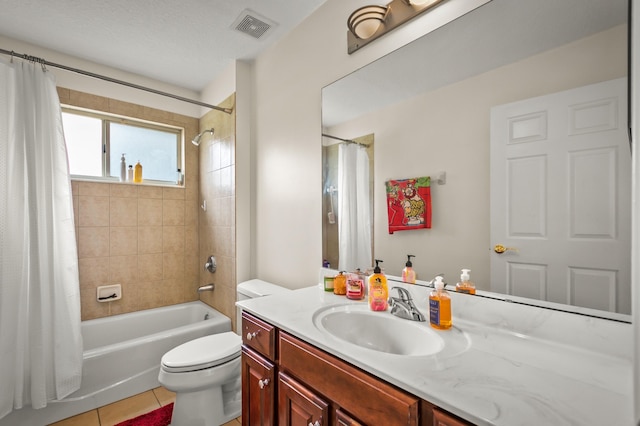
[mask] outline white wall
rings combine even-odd
[[[192,117],[200,117],[200,107],[196,105],[136,89],[53,67],[47,67],[56,77],[56,82],[58,86],[106,97],[172,112]],[[108,67],[6,37],[0,35],[0,46],[6,50],[11,50],[20,54],[26,54],[44,59],[49,62],[83,70],[173,94],[195,100],[199,100],[199,93],[164,83],[135,74]],[[0,55],[2,59],[9,60],[9,56]],[[122,64],[122,68],[126,68],[126,64]]]
[[[299,288],[315,284],[322,259],[321,204],[321,89],[326,85],[437,27],[441,23],[483,4],[487,0],[450,0],[432,11],[397,29],[350,56],[346,51],[346,21],[350,12],[369,3],[362,0],[329,0],[310,17],[276,45],[259,57],[255,62],[254,99],[255,117],[253,133],[256,159],[256,184],[255,188],[256,222],[255,246],[256,254],[256,277],[292,288]]]

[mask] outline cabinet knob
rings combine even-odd
[[[246,335],[247,340],[251,340],[257,336],[259,332],[260,331],[258,331],[251,333],[247,333],[247,337]]]
[[[262,389],[269,384],[269,379],[258,380],[258,386]]]

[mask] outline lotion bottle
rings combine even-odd
[[[416,278],[416,274],[412,267],[412,265],[411,258],[416,256],[412,255],[407,255],[408,259],[405,265],[405,267],[402,271],[402,281],[406,283],[408,283],[415,284]]]
[[[141,161],[138,161],[135,166],[134,169],[134,183],[141,183],[142,181],[142,166],[140,162]]]
[[[120,167],[120,182],[125,182],[126,180],[127,174],[127,168],[126,164],[125,153],[123,153],[121,158]]]
[[[386,311],[388,304],[388,289],[386,276],[381,271],[378,263],[383,261],[376,259],[375,261],[376,265],[373,274],[369,276],[368,280],[369,286],[368,300],[370,309],[373,311]]]
[[[130,165],[128,167],[127,181],[129,182],[133,182],[134,178],[134,174],[133,167],[134,166]]]
[[[433,328],[444,330],[451,328],[452,324],[451,313],[451,299],[448,293],[444,288],[443,278],[440,276],[435,277],[435,289],[430,293],[429,300],[430,323]]]
[[[469,294],[476,294],[476,290],[475,285],[470,279],[470,269],[462,269],[462,273],[460,277],[460,282],[456,284],[456,292],[464,293]]]

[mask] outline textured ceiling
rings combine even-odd
[[[18,40],[192,90],[200,91],[235,59],[251,60],[300,23],[326,0],[78,0],[0,0],[0,35]],[[258,18],[265,18],[276,25],[258,39],[230,28],[245,9],[255,12]],[[0,46],[6,50],[16,50],[9,46]]]

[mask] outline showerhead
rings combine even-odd
[[[211,133],[212,136],[214,133],[214,128],[210,128],[212,129],[208,129],[201,132],[192,140],[192,143],[197,146],[199,146],[201,137],[206,133]]]

